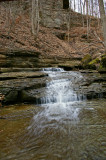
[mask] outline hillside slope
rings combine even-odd
[[[87,30],[86,27],[82,27],[79,25],[81,27],[76,26],[70,28],[70,33],[66,30],[57,29],[53,29],[47,28],[40,26],[40,29],[39,34],[37,39],[35,41],[33,36],[31,33],[31,22],[29,16],[26,14],[20,15],[22,16],[17,15],[14,21],[12,23],[11,20],[6,17],[6,12],[2,5],[0,7],[1,11],[0,18],[0,49],[2,54],[2,50],[19,50],[17,49],[33,50],[41,53],[40,56],[41,59],[52,59],[56,60],[61,59],[81,59],[84,55],[89,54],[94,57],[98,57],[98,56],[103,54],[104,52],[104,47],[102,43],[102,34],[101,29],[96,26],[95,27],[91,27],[89,37],[88,39],[86,34]],[[96,32],[95,30],[96,27]]]

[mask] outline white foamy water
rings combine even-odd
[[[62,69],[58,68],[56,69],[50,68],[46,68],[48,69],[43,69],[44,72],[48,73],[48,75],[51,79],[51,81],[48,81],[47,84],[45,91],[44,97],[41,98],[41,103],[40,105],[44,108],[43,111],[40,112],[34,116],[31,124],[28,128],[29,132],[35,134],[40,135],[38,136],[42,135],[46,128],[60,128],[60,130],[64,130],[65,132],[63,125],[68,124],[66,123],[76,124],[79,122],[79,118],[80,108],[79,106],[81,101],[81,97],[79,94],[79,97],[73,89],[73,80],[79,78],[83,78],[80,73],[74,72],[66,72]]]
[[[57,103],[62,104],[62,103],[66,104],[65,103],[77,100],[77,96],[74,92],[71,85],[72,85],[70,81],[63,79],[59,80],[53,80],[49,83],[47,85],[46,93],[46,97],[44,97],[41,99],[41,103],[44,104]]]
[[[42,97],[41,100],[41,104],[53,104],[55,103],[64,105],[63,104],[65,105],[63,106],[67,105],[68,102],[78,101],[81,98],[74,92],[73,87],[73,85],[71,80],[74,76],[76,79],[76,76],[80,78],[82,78],[82,76],[77,74],[77,73],[72,72],[68,73],[63,70],[64,69],[58,68],[54,68],[56,69],[50,68],[46,68],[48,69],[44,69],[44,72],[48,73],[49,77],[51,77],[51,81],[47,83],[46,91],[45,95],[47,96]],[[67,75],[70,76],[71,74],[71,78],[67,77]]]
[[[55,120],[59,122],[62,120],[64,120],[63,121],[67,119],[72,120],[78,120],[78,115],[80,110],[77,106],[76,108],[76,103],[78,103],[82,100],[81,99],[80,95],[78,96],[73,89],[73,84],[71,79],[78,77],[78,78],[82,78],[82,76],[76,72],[65,72],[63,69],[59,68],[46,68],[42,70],[48,74],[51,79],[51,81],[49,82],[47,82],[47,88],[46,86],[44,97],[41,98],[41,106],[45,107],[44,108],[43,113],[42,111],[39,115],[35,115],[34,117],[34,121],[36,121],[36,120],[40,122],[40,126],[44,126],[43,122],[46,121],[50,122],[51,120]],[[45,119],[47,120],[44,120]]]

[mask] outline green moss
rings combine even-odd
[[[100,62],[99,58],[97,58],[95,59],[90,62],[89,61],[89,65],[95,65],[99,63]]]
[[[88,54],[84,56],[82,60],[82,63],[87,64],[92,60],[91,55]]]
[[[91,55],[88,54],[84,56],[82,60],[82,64],[84,68],[87,68],[85,69],[89,68],[89,63],[92,59]]]
[[[102,68],[106,68],[106,54],[102,56],[101,60],[101,64]]]
[[[90,69],[96,69],[100,62],[99,58],[97,58],[95,59],[90,62],[89,61],[89,65],[88,63]]]
[[[106,54],[101,57],[101,61],[100,66],[98,70],[100,73],[106,73]]]

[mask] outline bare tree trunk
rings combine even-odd
[[[82,1],[80,0],[80,12],[82,15]]]
[[[91,0],[91,5],[92,11],[92,15],[93,17],[94,9],[94,4],[93,0]]]
[[[76,9],[76,0],[74,0],[74,12]]]
[[[106,17],[105,13],[104,4],[103,0],[98,0],[99,4],[100,14],[103,26],[103,31],[104,41],[105,51],[106,53]]]
[[[80,12],[82,16],[82,24],[84,28],[84,20],[83,13],[83,9],[82,0],[80,0],[80,9],[81,11]]]
[[[83,7],[83,13],[85,16],[85,0],[84,0]]]
[[[33,33],[35,40],[37,38],[39,30],[39,4],[38,0],[32,0],[32,35]]]
[[[89,24],[88,11],[88,0],[86,0],[86,10],[87,22],[87,36],[88,38],[89,30]]]

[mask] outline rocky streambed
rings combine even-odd
[[[14,104],[23,102],[39,104],[41,103],[41,99],[44,97],[46,88],[48,86],[46,85],[50,80],[51,82],[51,78],[45,70],[47,71],[47,69],[43,70],[44,69],[40,69],[32,68],[34,69],[28,68],[11,68],[11,70],[6,70],[6,68],[1,68],[2,73],[0,75],[0,93],[5,96],[5,97],[2,103],[5,105],[6,104]],[[58,69],[61,73],[59,78],[57,79],[63,79],[63,78],[71,82],[73,86],[73,90],[77,93],[77,96],[81,98],[86,97],[86,99],[99,98],[105,98],[106,96],[106,74],[101,74],[96,71],[88,71],[90,70],[82,71],[67,71],[67,72],[63,70],[62,73],[61,70],[62,69],[54,68],[48,68],[48,70],[55,72],[57,71],[57,76],[58,74]]]
[[[105,160],[105,153],[106,141],[105,137],[106,129],[106,107],[106,74],[101,74],[95,71],[69,71],[67,72],[60,68],[46,68],[39,70],[41,71],[32,70],[16,72],[20,70],[18,68],[9,73],[6,72],[1,74],[0,87],[0,92],[5,95],[4,107],[0,108],[0,137],[1,135],[0,144],[0,159],[3,160],[25,160],[23,159],[30,160],[41,160],[39,159],[48,160],[89,160]],[[7,104],[11,104],[8,108]]]

